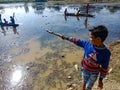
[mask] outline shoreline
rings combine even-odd
[[[75,1],[48,1],[46,2],[59,3],[72,4],[84,4],[88,2],[85,1],[77,1],[79,2]],[[94,4],[111,4],[109,3],[116,4],[120,4],[120,1],[116,1],[118,2],[115,1],[111,1],[107,2],[108,1],[99,2],[101,1],[96,2],[92,1],[90,3],[90,1],[87,3]]]
[[[83,4],[87,3],[94,4],[112,4],[110,3],[115,4],[120,4],[120,1],[101,1],[103,2],[97,1],[99,2],[91,1],[87,1],[89,2],[83,1],[66,1],[62,0],[64,1],[50,1],[42,2],[28,1],[29,2],[25,1],[0,1],[0,4],[4,4],[17,3],[50,3],[48,2],[53,3],[59,3],[72,4]]]
[[[116,45],[120,43],[120,40],[116,40],[112,42],[109,42],[108,45],[109,47],[112,46]]]

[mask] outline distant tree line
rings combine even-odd
[[[7,3],[12,2],[38,2],[51,1],[73,1],[71,0],[0,0],[0,4],[2,2],[9,2]],[[113,2],[117,1],[120,1],[120,0],[88,0],[90,2],[104,2],[115,1]],[[76,2],[78,1],[82,1],[80,0],[76,0]],[[83,2],[87,0],[83,0],[82,0]]]
[[[46,1],[48,0],[0,0],[0,2],[37,2]]]

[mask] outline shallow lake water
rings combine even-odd
[[[93,26],[100,25],[105,25],[109,31],[109,35],[105,43],[109,43],[116,40],[120,39],[120,12],[120,4],[104,4],[90,5],[89,13],[96,16],[92,18],[90,17],[64,17],[64,11],[66,7],[69,12],[74,13],[80,9],[83,14],[85,11],[85,4],[70,4],[50,3],[44,2],[46,3],[27,3],[5,4],[0,4],[0,14],[2,15],[2,19],[5,18],[9,21],[9,17],[15,15],[15,22],[19,24],[19,26],[15,28],[11,27],[1,27],[0,32],[0,69],[0,90],[64,90],[66,82],[71,82],[71,80],[80,79],[79,73],[75,71],[73,67],[75,64],[79,63],[82,58],[83,53],[82,49],[66,41],[64,41],[57,37],[46,32],[46,30],[50,30],[64,35],[69,36],[77,37],[81,39],[89,39],[88,33],[88,29],[92,28]],[[70,75],[72,78],[68,78]]]

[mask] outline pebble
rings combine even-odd
[[[76,71],[80,70],[79,69],[78,64],[75,64],[74,66]]]
[[[66,78],[71,79],[72,77],[70,75]]]
[[[71,87],[66,90],[75,90],[73,89],[75,88]]]
[[[26,66],[26,69],[29,70],[31,68],[28,66]]]

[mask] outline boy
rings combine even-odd
[[[98,86],[101,90],[103,87],[103,79],[106,75],[108,72],[108,67],[110,59],[111,52],[110,54],[110,52],[103,43],[108,35],[108,31],[106,27],[102,25],[98,25],[100,26],[94,27],[94,28],[89,30],[89,38],[90,40],[86,41],[88,40],[82,40],[75,38],[71,37],[67,37],[63,36],[62,37],[63,40],[67,40],[74,43],[75,44],[83,48],[84,50],[84,56],[82,62],[81,61],[82,67],[82,71],[83,85],[83,89],[81,90],[91,90],[94,84],[97,79],[98,75],[99,77]]]

